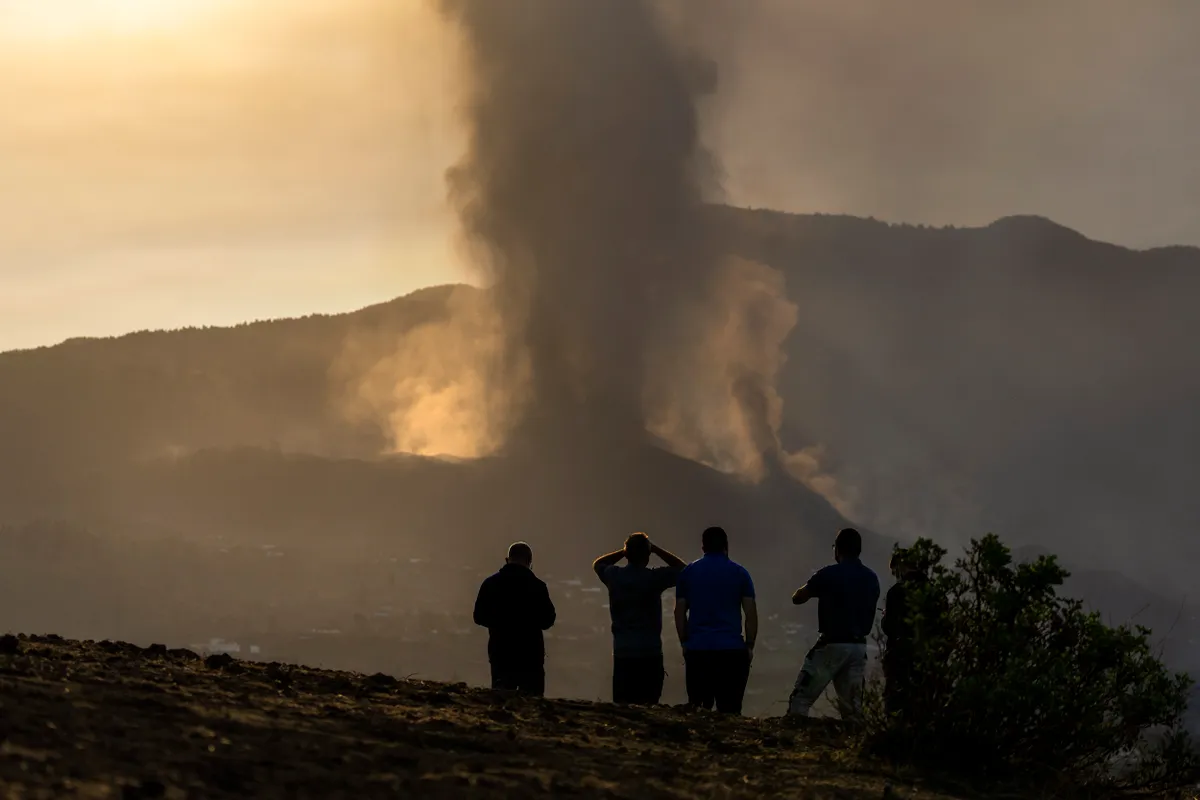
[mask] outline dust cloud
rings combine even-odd
[[[385,434],[390,452],[442,457],[479,458],[493,454],[502,446],[528,388],[528,361],[506,361],[503,322],[490,295],[467,287],[456,287],[446,303],[446,316],[403,331],[351,331],[331,372],[336,385],[344,391],[338,399],[341,411],[351,422],[374,421]],[[502,365],[507,369],[502,377],[497,373]]]
[[[679,36],[657,3],[627,0],[598,4],[528,1],[501,5],[481,0],[444,0],[439,8],[465,37],[468,81],[464,116],[469,142],[467,154],[448,174],[450,195],[504,325],[506,362],[529,364],[531,382],[524,414],[526,430],[564,442],[601,429],[609,442],[644,440],[647,428],[676,452],[751,479],[760,479],[781,460],[782,401],[773,384],[783,359],[782,345],[796,318],[781,275],[767,267],[734,259],[703,219],[705,203],[719,196],[719,168],[700,136],[700,107],[718,88],[717,66]],[[496,375],[525,377],[521,370],[503,366]]]

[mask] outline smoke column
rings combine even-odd
[[[606,426],[641,435],[648,353],[679,330],[681,310],[697,306],[721,266],[720,249],[706,239],[701,221],[704,190],[712,184],[711,164],[699,141],[696,100],[715,88],[715,70],[671,43],[652,4],[641,0],[511,0],[442,0],[441,9],[464,33],[470,83],[465,111],[469,142],[467,156],[449,175],[451,198],[496,295],[509,334],[509,358],[527,353],[532,369],[532,388],[525,414],[540,430],[562,432],[562,425]]]

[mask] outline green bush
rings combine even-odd
[[[907,704],[893,715],[884,714],[878,684],[868,711],[868,740],[872,748],[899,760],[925,763],[944,770],[1041,781],[1066,779],[1076,784],[1162,791],[1182,787],[1196,777],[1195,752],[1181,725],[1192,683],[1186,674],[1172,674],[1151,649],[1148,628],[1104,625],[1098,614],[1085,611],[1081,602],[1057,595],[1068,574],[1052,556],[1016,565],[1008,548],[993,534],[973,543],[952,569],[941,563],[947,551],[928,540],[919,540],[907,553],[926,569],[929,581],[911,591],[909,621],[915,633]]]

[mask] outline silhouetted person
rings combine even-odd
[[[790,697],[788,714],[804,716],[832,680],[837,694],[839,710],[844,720],[856,720],[861,716],[864,675],[867,661],[866,642],[873,626],[880,589],[878,577],[860,561],[862,545],[860,533],[847,527],[836,535],[834,547],[835,563],[819,570],[793,595],[792,602],[798,606],[813,598],[818,598],[819,638],[807,655]]]
[[[902,712],[906,705],[912,676],[915,638],[911,616],[913,609],[913,593],[928,583],[927,577],[912,561],[907,551],[897,550],[893,554],[890,564],[891,571],[897,581],[889,590],[886,596],[881,628],[887,639],[882,662],[885,679],[884,699],[885,709],[889,714]]]
[[[592,565],[600,580],[608,587],[613,639],[613,703],[657,704],[661,697],[665,675],[661,640],[662,620],[661,594],[667,589],[676,585],[678,574],[687,566],[684,561],[671,553],[654,545],[645,533],[633,533],[626,541],[623,548],[598,558]],[[649,568],[651,554],[661,558],[667,566]],[[629,561],[625,567],[616,565],[623,558]]]
[[[545,583],[532,573],[532,551],[527,543],[517,542],[510,546],[504,567],[482,582],[475,605],[473,618],[475,623],[489,630],[488,652],[494,689],[514,690],[531,695],[543,696],[545,684],[543,631],[552,627],[556,619],[556,612]]]
[[[679,575],[675,611],[676,628],[685,657],[688,701],[694,708],[712,709],[714,702],[718,711],[737,714],[741,712],[758,630],[758,621],[754,587],[749,572],[728,557],[728,536],[721,527],[709,527],[702,534],[703,557],[687,566]],[[743,612],[745,616],[745,638],[743,638]]]

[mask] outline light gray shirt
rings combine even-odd
[[[600,577],[609,590],[609,597],[615,658],[630,658],[658,655],[662,653],[662,613],[661,596],[664,591],[676,585],[679,570],[671,567],[623,566],[611,565],[604,569]]]

